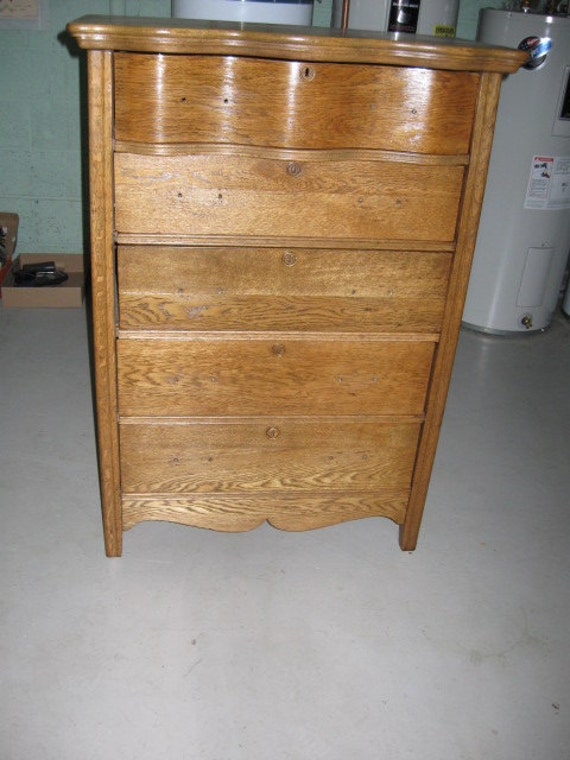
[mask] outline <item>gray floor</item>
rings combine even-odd
[[[368,520],[301,534],[288,534],[266,527],[247,534],[224,534],[159,523],[141,524],[126,534],[123,559],[104,558],[99,511],[85,311],[0,310],[1,589],[0,612],[0,760],[297,760],[484,760],[567,760],[570,756],[569,606],[570,582],[570,324],[559,316],[548,333],[531,338],[495,339],[463,331],[418,551],[404,554],[397,547],[397,527],[387,520]]]

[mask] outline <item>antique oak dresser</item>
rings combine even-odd
[[[122,533],[142,520],[162,520],[228,531],[249,530],[265,521],[287,530],[305,530],[358,518],[384,515],[400,526],[401,549],[415,548],[447,393],[483,193],[501,78],[525,61],[521,52],[437,39],[301,28],[89,16],[70,24],[67,30],[87,52],[91,215],[91,263],[99,464],[106,551],[111,557],[122,554]]]

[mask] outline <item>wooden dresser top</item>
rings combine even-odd
[[[291,60],[326,61],[411,66],[455,70],[500,72],[505,74],[515,72],[527,58],[527,54],[519,50],[491,46],[458,39],[450,40],[431,37],[389,33],[378,33],[310,27],[285,26],[189,20],[181,19],[87,15],[69,24],[66,29],[77,41],[80,47],[87,49],[183,54],[242,55]]]

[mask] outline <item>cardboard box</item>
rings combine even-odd
[[[60,308],[76,308],[82,305],[85,291],[84,254],[23,254],[19,255],[14,263],[20,262],[22,264],[51,261],[55,262],[57,268],[63,269],[68,275],[68,280],[56,286],[32,287],[18,287],[14,286],[11,268],[3,284],[3,296],[2,301],[5,307]]]
[[[2,296],[2,284],[11,266],[14,252],[16,244],[19,220],[18,214],[7,212],[0,212],[0,299]]]

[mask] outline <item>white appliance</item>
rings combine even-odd
[[[455,38],[459,4],[459,0],[421,0],[418,19],[417,34]]]
[[[232,21],[302,25],[310,25],[312,21],[313,0],[269,0],[265,1],[253,0],[172,0],[172,17],[213,20],[228,20]]]
[[[483,206],[463,320],[465,325],[484,332],[502,334],[534,332],[548,327],[557,304],[570,246],[570,18],[484,8],[480,14],[478,38],[482,42],[529,50],[531,62],[503,82]]]
[[[407,31],[418,34],[448,37],[454,37],[457,21],[459,0],[350,0],[348,23],[348,28],[353,29],[376,31],[388,31],[392,21],[399,23],[400,30],[408,27]],[[342,0],[334,0],[333,26],[340,27],[342,20]]]
[[[353,29],[373,31],[385,31],[387,28],[387,21],[390,4],[390,0],[350,0],[348,19],[348,28]],[[340,28],[342,24],[342,16],[343,0],[334,0],[333,7],[333,27]]]

